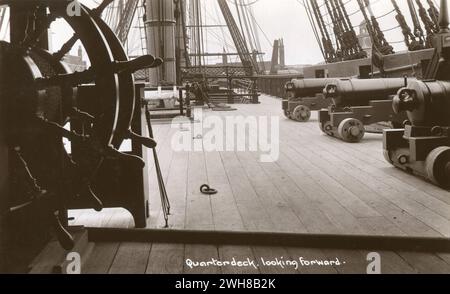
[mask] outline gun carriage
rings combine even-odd
[[[389,122],[391,126],[395,127],[402,126],[406,118],[405,114],[398,114],[393,111],[392,106],[392,100],[397,91],[405,85],[406,79],[398,78],[390,78],[386,79],[373,79],[369,80],[347,79],[340,79],[326,85],[323,91],[325,99],[331,99],[332,103],[328,108],[319,111],[319,120],[321,130],[328,135],[344,140],[346,142],[358,142],[362,140],[366,131],[366,126],[382,122]]]
[[[422,177],[446,189],[450,189],[450,78],[449,74],[450,40],[449,19],[447,1],[441,1],[441,12],[439,21],[440,31],[434,38],[435,54],[427,71],[432,79],[420,81],[410,81],[407,86],[399,90],[393,101],[393,110],[397,113],[406,113],[408,118],[404,128],[385,131],[383,143],[384,155],[387,161],[396,167],[408,172]]]
[[[323,91],[326,85],[334,81],[336,79],[294,79],[285,85],[286,95],[284,100],[283,98],[282,106],[285,116],[290,119],[301,122],[305,122],[309,120],[311,116],[311,111],[318,111],[328,107],[332,103],[331,99],[324,98]]]
[[[406,171],[423,177],[428,179],[434,183],[445,188],[450,188],[450,81],[411,81],[407,87],[401,89],[393,102],[394,108],[397,113],[406,112],[408,116],[408,121],[404,129],[385,130],[384,134],[384,154],[387,161],[397,167]]]

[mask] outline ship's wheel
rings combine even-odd
[[[59,215],[71,198],[88,197],[91,207],[97,210],[102,210],[101,196],[97,196],[91,184],[105,159],[127,161],[135,168],[142,168],[145,164],[141,158],[117,151],[124,139],[132,139],[151,149],[157,145],[152,138],[139,137],[130,130],[135,107],[135,99],[133,73],[137,70],[161,65],[162,60],[148,55],[129,61],[122,46],[112,31],[101,19],[101,11],[113,1],[105,0],[95,9],[91,10],[84,6],[80,6],[80,15],[70,17],[67,12],[68,0],[56,1],[35,0],[24,3],[16,1],[0,1],[0,4],[26,6],[27,10],[35,11],[29,17],[24,39],[14,43],[0,42],[1,64],[0,73],[2,90],[8,106],[8,143],[16,161],[13,180],[28,185],[17,185],[11,196],[10,214],[30,205],[37,205],[44,209],[48,224],[52,224],[62,245],[68,249],[74,244],[71,236],[65,229]],[[54,54],[38,47],[39,40],[56,19],[63,19],[74,30],[74,35]],[[62,60],[78,40],[83,44],[91,64],[90,68],[82,72],[71,72]],[[85,84],[91,84],[95,89],[95,113],[87,112],[79,103],[77,93],[78,87]],[[70,140],[78,149],[78,155],[73,159],[64,147],[63,138]],[[69,123],[80,126],[81,131],[76,132],[64,127]]]

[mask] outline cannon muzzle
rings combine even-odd
[[[393,100],[393,108],[395,113],[407,112],[409,121],[415,126],[429,127],[438,126],[450,126],[450,81],[439,81],[435,80],[425,81],[410,81],[407,87],[401,88]]]
[[[287,83],[285,87],[286,91],[291,98],[297,98],[314,97],[318,94],[322,94],[324,88],[328,83],[333,83],[337,79],[294,79]]]

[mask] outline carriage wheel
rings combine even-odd
[[[292,114],[291,113],[291,118],[299,122],[306,122],[310,119],[311,115],[311,111],[309,107],[302,105],[300,105],[296,107],[295,108]]]
[[[362,122],[356,119],[350,118],[343,120],[340,124],[338,128],[338,133],[341,138],[346,142],[354,143],[356,142],[360,142],[364,136],[365,134],[365,130],[364,126]]]
[[[446,189],[450,188],[450,147],[446,146],[442,146],[433,150],[427,157],[425,162],[427,174],[429,179],[434,183]]]

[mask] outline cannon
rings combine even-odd
[[[319,110],[319,120],[321,130],[326,134],[352,143],[361,141],[365,135],[367,126],[383,122],[389,122],[389,127],[396,127],[403,126],[403,123],[406,119],[406,115],[402,113],[394,113],[392,106],[392,100],[397,91],[407,83],[407,78],[389,78],[385,79],[372,79],[368,80],[348,79],[339,79],[326,85],[323,91],[323,95],[325,99],[332,99],[332,104],[326,109]]]
[[[404,128],[384,131],[383,140],[384,156],[387,161],[396,167],[410,173],[420,176],[445,189],[450,189],[450,78],[449,74],[450,38],[448,7],[447,1],[441,0],[439,21],[440,31],[434,38],[435,55],[427,70],[429,80],[419,81],[410,81],[407,86],[399,90],[393,101],[393,110],[397,113],[406,113],[408,118]]]
[[[311,116],[311,111],[317,111],[328,107],[332,103],[331,99],[326,99],[323,94],[323,90],[326,85],[333,82],[336,79],[294,79],[285,85],[286,96],[282,103],[282,108],[286,117],[293,120],[301,122],[305,122],[309,120]]]
[[[450,81],[434,81],[411,81],[407,87],[400,89],[393,101],[393,108],[396,113],[406,112],[408,116],[408,121],[404,129],[385,130],[383,140],[384,156],[388,162],[401,169],[425,178],[446,189],[450,189]]]

